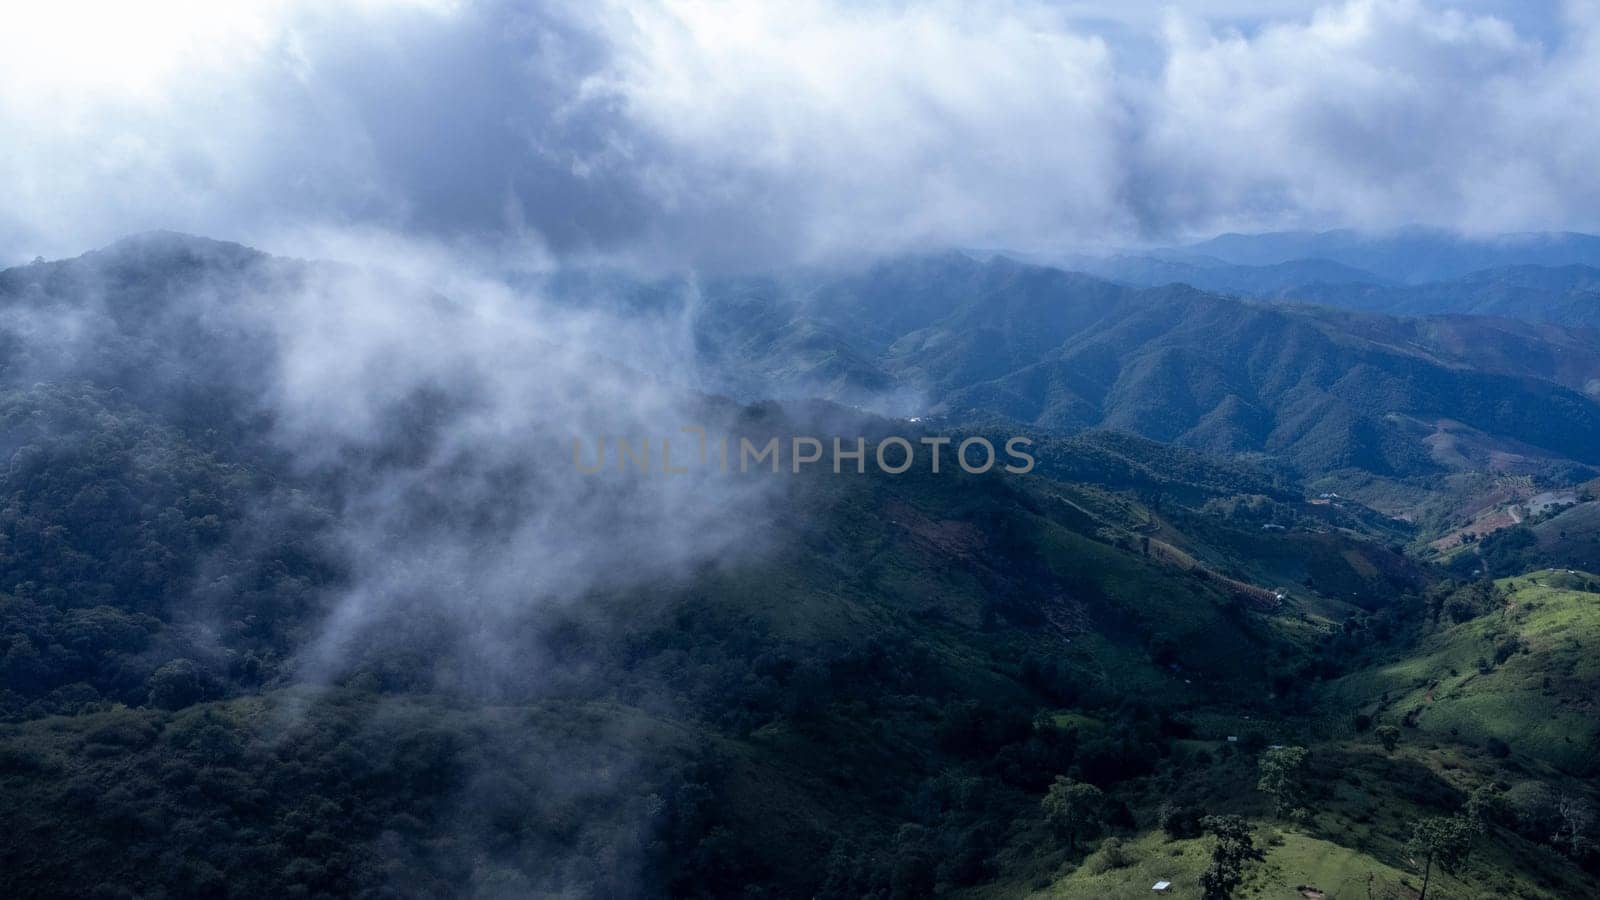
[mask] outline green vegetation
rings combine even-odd
[[[1448,872],[1455,870],[1463,860],[1470,846],[1471,829],[1466,820],[1460,817],[1431,817],[1417,822],[1407,849],[1414,859],[1420,859],[1423,869],[1423,881],[1419,893],[1419,900],[1426,900],[1433,869],[1435,865]]]
[[[1081,835],[1090,836],[1099,827],[1105,800],[1103,792],[1096,786],[1074,782],[1064,776],[1057,776],[1041,803],[1047,824],[1065,838],[1069,854],[1075,850],[1077,838]]]
[[[1238,815],[1206,816],[1202,821],[1202,828],[1214,838],[1210,864],[1199,878],[1205,900],[1229,900],[1244,879],[1244,865],[1256,855],[1248,822]]]
[[[1497,753],[1505,751],[1584,776],[1600,771],[1600,727],[1589,706],[1600,690],[1600,661],[1593,652],[1600,640],[1600,593],[1588,591],[1593,575],[1569,575],[1563,570],[1541,570],[1495,582],[1502,592],[1491,609],[1471,600],[1455,605],[1461,621],[1446,625],[1427,635],[1401,658],[1330,682],[1326,693],[1329,701],[1350,704],[1375,721],[1403,728],[1407,745],[1419,740],[1456,743]]]
[[[982,428],[1000,420],[1058,434],[1098,428],[1127,432],[1210,456],[1214,471],[1240,464],[1230,457],[1248,456],[1310,479],[1348,471],[1402,479],[1488,469],[1508,454],[1593,477],[1600,460],[1600,404],[1583,392],[1600,358],[1585,334],[1488,319],[1415,320],[1233,299],[1164,280],[1144,289],[999,257],[981,261],[951,253],[886,262],[865,272],[732,280],[684,290],[681,284],[636,287],[640,307],[691,293],[700,307],[702,363],[731,395],[786,398],[816,397],[898,412],[890,385],[925,395],[941,423]],[[1156,465],[1152,481],[1178,484],[1183,470]],[[1065,454],[1045,448],[1054,471],[1080,469]],[[1182,454],[1169,450],[1170,462],[1186,466]]]
[[[1332,334],[1330,320],[1175,290],[1146,293],[1032,267],[934,259],[816,286],[804,328],[784,308],[728,323],[724,354],[778,326],[783,338],[750,345],[803,355],[782,377],[858,386],[874,372],[927,380],[952,404],[940,428],[1009,428],[997,412],[1040,423],[1136,424],[1173,444],[1111,431],[1037,432],[1040,472],[1029,478],[953,473],[783,476],[767,486],[786,514],[763,527],[759,552],[691,562],[653,579],[597,579],[561,599],[489,615],[463,585],[415,579],[429,561],[364,581],[346,526],[372,512],[349,497],[373,473],[405,473],[410,507],[378,536],[468,534],[471,552],[504,555],[510,497],[537,496],[516,464],[495,470],[491,491],[424,453],[477,395],[405,397],[378,411],[370,442],[309,464],[285,451],[238,361],[271,351],[271,340],[172,308],[172,291],[199,282],[222,298],[303,270],[229,246],[206,249],[168,235],[77,261],[2,273],[0,301],[34,312],[100,289],[119,299],[83,360],[51,359],[8,330],[0,406],[0,895],[122,898],[263,896],[1148,897],[1159,880],[1181,897],[1566,898],[1596,893],[1600,580],[1588,570],[1518,569],[1594,502],[1583,500],[1449,553],[1424,551],[1452,516],[1406,524],[1296,479],[1308,471],[1426,506],[1445,491],[1524,490],[1481,474],[1450,480],[1416,455],[1410,428],[1360,404],[1443,403],[1480,426],[1570,450],[1590,437],[1581,414],[1566,438],[1531,420],[1571,396],[1383,348],[1371,332]],[[849,409],[763,404],[739,415],[775,431],[884,425]],[[332,642],[339,596],[373,582],[397,597],[358,638]],[[1063,294],[1077,298],[1029,330],[1014,326]],[[535,598],[547,560],[517,571]],[[710,302],[762,302],[762,283]]]
[[[1302,747],[1271,747],[1261,755],[1259,763],[1260,776],[1256,788],[1273,798],[1275,812],[1280,816],[1285,816],[1297,808],[1303,789],[1301,782],[1307,759],[1307,750]]]
[[[1401,733],[1399,728],[1391,724],[1386,724],[1377,727],[1374,732],[1375,736],[1383,746],[1386,752],[1393,753],[1400,741]]]

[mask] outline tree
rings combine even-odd
[[[1393,725],[1381,725],[1375,731],[1375,736],[1387,752],[1392,753],[1397,747],[1401,734],[1400,729]]]
[[[1418,900],[1426,900],[1432,869],[1436,863],[1446,872],[1452,871],[1464,858],[1470,846],[1473,831],[1470,822],[1463,816],[1449,817],[1433,817],[1419,821],[1414,825],[1412,837],[1407,845],[1407,851],[1415,862],[1420,859],[1423,870],[1423,883]]]
[[[1200,835],[1202,831],[1201,821],[1204,816],[1203,811],[1194,807],[1180,805],[1169,800],[1163,803],[1159,809],[1157,815],[1160,826],[1169,838],[1176,839],[1194,838]]]
[[[1283,815],[1296,805],[1301,787],[1300,782],[1309,752],[1304,747],[1274,747],[1265,751],[1259,761],[1260,777],[1257,788],[1273,797],[1277,814]]]
[[[1487,833],[1490,823],[1505,814],[1505,801],[1498,790],[1491,785],[1484,785],[1475,789],[1469,794],[1463,814],[1475,834],[1481,835]]]
[[[1205,816],[1201,821],[1203,829],[1215,836],[1211,863],[1199,878],[1206,900],[1229,900],[1242,880],[1244,865],[1255,853],[1248,822],[1242,817],[1235,815]]]
[[[1074,851],[1077,836],[1091,834],[1100,824],[1104,801],[1103,791],[1093,785],[1076,782],[1064,776],[1057,776],[1041,803],[1047,821],[1056,832],[1067,840],[1069,852]]]
[[[175,710],[209,698],[215,694],[215,685],[209,675],[189,659],[179,658],[164,663],[145,681],[150,705],[161,708]]]

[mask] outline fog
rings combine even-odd
[[[705,398],[690,335],[695,306],[685,301],[634,319],[548,298],[477,273],[472,260],[423,243],[349,235],[326,249],[362,247],[363,264],[272,258],[238,246],[166,233],[140,236],[84,258],[12,270],[0,319],[7,385],[92,382],[108,405],[128,400],[195,431],[220,459],[277,473],[232,519],[225,544],[201,559],[192,596],[164,599],[190,653],[218,672],[237,663],[239,641],[258,626],[235,619],[250,592],[248,559],[270,566],[287,534],[337,573],[314,588],[301,639],[270,677],[280,713],[263,738],[284,741],[311,724],[324,692],[346,686],[383,689],[393,707],[362,727],[379,730],[419,714],[404,695],[434,696],[457,708],[608,695],[581,653],[564,647],[561,661],[545,659],[546,631],[559,620],[607,622],[618,597],[638,597],[628,619],[637,628],[671,611],[642,601],[677,590],[694,573],[761,560],[776,516],[792,516],[777,480],[694,464],[698,439],[683,427],[707,428],[713,442],[737,414],[736,405]],[[652,766],[653,750],[622,734],[585,746],[564,721],[548,737],[484,736],[473,752],[486,768],[470,773],[459,815],[478,816],[507,777],[494,766],[533,767],[560,740],[574,763],[535,790],[544,804],[573,796],[612,797],[610,821],[582,827],[649,838],[654,816],[639,810],[634,766]],[[575,466],[573,446],[651,440],[648,471],[615,464],[589,474]],[[640,888],[634,860],[612,860],[612,891]],[[595,860],[551,858],[538,865],[545,876]],[[463,848],[462,864],[483,870],[484,848]],[[665,472],[662,438],[673,439],[674,472]]]
[[[697,572],[762,560],[777,522],[796,516],[782,482],[705,468],[578,471],[573,441],[683,435],[673,454],[693,454],[686,426],[734,430],[738,405],[709,397],[737,381],[704,365],[695,343],[700,279],[735,272],[845,265],[928,248],[999,248],[1038,253],[1176,242],[1224,230],[1424,224],[1478,234],[1529,228],[1600,228],[1600,120],[1571,113],[1600,106],[1600,3],[1572,0],[1545,17],[1508,4],[1364,0],[1328,5],[1237,2],[1182,13],[1148,4],[958,3],[465,2],[158,4],[148,9],[64,3],[12,13],[0,42],[0,263],[71,256],[131,233],[163,227],[247,244],[290,259],[163,233],[76,262],[15,269],[13,301],[0,310],[8,383],[97,381],[188,427],[226,408],[230,425],[285,474],[242,519],[229,554],[253,554],[251,539],[303,514],[338,575],[320,588],[307,632],[270,687],[306,691],[274,727],[288,733],[324,691],[374,685],[470,703],[537,702],[591,678],[579,662],[544,660],[539,627],[601,599],[671,591]],[[597,286],[576,303],[544,293],[551,272],[611,267],[676,277],[662,304],[625,313]],[[202,565],[185,623],[220,661],[228,656],[226,599],[239,587]],[[619,795],[653,748],[629,745],[596,774],[544,788]],[[908,413],[919,398],[900,388],[850,397],[861,408]],[[458,802],[470,806],[499,791],[486,765]]]

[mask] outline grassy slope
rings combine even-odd
[[[1239,897],[1294,897],[1299,886],[1312,886],[1335,898],[1363,898],[1370,879],[1376,897],[1393,896],[1406,874],[1356,851],[1299,831],[1282,831],[1268,826],[1257,832],[1257,844],[1266,851],[1239,892]],[[1098,861],[1091,856],[1084,873],[1071,875],[1031,895],[1042,898],[1103,898],[1107,900],[1141,900],[1153,896],[1152,885],[1159,881],[1170,881],[1174,886],[1167,897],[1186,898],[1199,897],[1198,878],[1209,863],[1210,843],[1203,839],[1168,840],[1158,832],[1146,832],[1125,845],[1136,860],[1131,866],[1094,873]]]
[[[1159,801],[1173,796],[1211,811],[1239,813],[1252,819],[1263,858],[1251,866],[1240,898],[1298,897],[1303,887],[1315,887],[1329,897],[1414,899],[1420,880],[1404,849],[1411,823],[1423,816],[1452,814],[1475,787],[1496,783],[1514,795],[1547,783],[1581,795],[1594,787],[1574,771],[1593,765],[1600,729],[1593,707],[1600,679],[1600,595],[1577,590],[1590,576],[1547,570],[1500,582],[1511,591],[1507,610],[1445,629],[1404,658],[1340,678],[1320,693],[1323,710],[1360,710],[1397,723],[1407,710],[1421,708],[1396,751],[1386,755],[1370,736],[1308,720],[1275,721],[1266,731],[1271,739],[1306,743],[1313,749],[1309,820],[1298,825],[1275,821],[1254,784],[1254,757],[1226,750],[1218,735],[1251,726],[1237,717],[1196,715],[1203,740],[1181,742],[1187,754],[1203,748],[1220,759],[1208,767],[1169,768],[1151,779],[1135,815],[1142,828],[1121,836],[1131,864],[1110,868],[1102,850],[1074,860],[1043,851],[1033,874],[994,885],[977,896],[1000,897],[1030,892],[1039,897],[1097,898],[1148,897],[1156,880],[1172,881],[1176,897],[1200,897],[1197,879],[1208,860],[1208,839],[1172,840],[1153,827]],[[1477,842],[1466,868],[1454,874],[1437,874],[1429,896],[1457,898],[1592,896],[1596,883],[1567,860],[1497,824]],[[1494,636],[1514,633],[1526,648],[1484,675],[1477,670],[1478,656],[1493,658]],[[1512,759],[1500,761],[1482,747],[1489,735],[1509,741]]]
[[[1538,550],[1553,560],[1592,571],[1600,571],[1600,502],[1590,501],[1572,506],[1531,527],[1538,540]]]
[[[1135,898],[1152,896],[1151,887],[1159,879],[1173,882],[1173,898],[1199,898],[1198,877],[1209,862],[1210,839],[1171,839],[1149,825],[1161,800],[1174,795],[1216,813],[1236,813],[1250,818],[1261,859],[1250,865],[1238,898],[1296,898],[1303,887],[1320,889],[1330,899],[1414,900],[1421,878],[1404,850],[1411,824],[1420,817],[1449,814],[1472,788],[1504,778],[1503,770],[1485,755],[1456,748],[1432,749],[1404,746],[1391,756],[1366,738],[1313,744],[1308,805],[1314,815],[1298,825],[1274,819],[1264,796],[1255,790],[1255,757],[1243,752],[1198,771],[1187,770],[1176,784],[1156,775],[1135,815],[1144,828],[1121,839],[1132,864],[1108,868],[1103,849],[1072,860],[1049,848],[1047,836],[1039,835],[1038,859],[1032,873],[975,893],[977,897]],[[1474,844],[1467,866],[1453,874],[1436,873],[1429,896],[1466,900],[1512,897],[1553,900],[1592,895],[1596,882],[1566,859],[1504,828],[1496,825]]]
[[[1508,605],[1500,612],[1459,624],[1427,638],[1417,652],[1402,660],[1340,679],[1329,687],[1330,700],[1357,706],[1378,719],[1398,724],[1409,717],[1415,725],[1415,738],[1480,745],[1490,736],[1508,742],[1515,752],[1568,771],[1584,771],[1593,767],[1600,752],[1600,726],[1595,697],[1600,694],[1600,595],[1557,586],[1583,583],[1559,570],[1545,570],[1498,582],[1512,591]],[[1522,648],[1486,673],[1480,671],[1479,659],[1493,663],[1497,643],[1514,634]]]

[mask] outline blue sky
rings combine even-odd
[[[720,2],[677,0],[519,3],[406,0],[101,3],[67,0],[10,16],[0,52],[0,261],[77,252],[130,232],[163,226],[291,250],[304,234],[391,234],[526,259],[636,259],[669,266],[755,266],[949,245],[1045,250],[1184,240],[1226,230],[1433,225],[1473,232],[1600,228],[1600,0],[1533,3],[1416,0],[1153,2]]]

